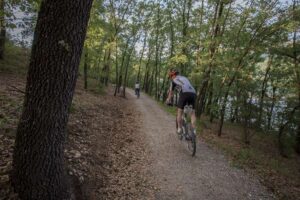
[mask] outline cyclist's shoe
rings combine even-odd
[[[178,136],[178,137],[181,141],[183,137],[182,130],[182,129],[178,128],[178,130],[176,132]]]
[[[178,128],[177,130],[177,134],[180,135],[182,135],[183,131],[182,128]]]
[[[196,130],[194,128],[193,132],[196,137]]]

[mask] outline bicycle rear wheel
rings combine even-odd
[[[187,133],[186,131],[187,136],[187,140],[185,141],[187,141],[188,149],[190,152],[192,156],[194,156],[196,152],[196,135],[194,134],[194,130],[191,125],[192,124],[187,124],[186,127]]]

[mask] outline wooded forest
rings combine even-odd
[[[136,81],[140,82],[142,91],[158,101],[165,102],[170,85],[168,74],[169,68],[177,68],[183,76],[188,77],[197,91],[196,110],[197,117],[201,120],[218,123],[217,136],[222,137],[225,123],[239,124],[242,128],[241,137],[246,145],[252,145],[253,135],[260,133],[274,136],[277,140],[278,150],[283,157],[289,157],[291,152],[300,154],[300,0],[294,0],[145,0],[93,0],[89,0],[82,4],[72,3],[66,0],[61,0],[62,9],[45,13],[49,1],[33,0],[0,0],[0,59],[5,59],[6,46],[7,41],[25,49],[33,47],[29,66],[43,66],[45,59],[59,60],[60,66],[79,64],[78,72],[72,67],[53,71],[40,68],[29,67],[29,72],[27,92],[37,84],[39,80],[33,73],[38,72],[42,74],[58,74],[51,84],[57,84],[57,89],[66,93],[64,97],[54,97],[53,102],[62,101],[67,103],[63,106],[49,105],[49,110],[45,108],[44,112],[57,112],[51,108],[67,111],[69,107],[65,105],[71,103],[77,74],[84,80],[84,87],[88,89],[92,80],[102,87],[114,87],[114,96],[126,97],[126,88],[133,88]],[[26,119],[38,113],[33,107],[23,110],[22,118],[24,123],[19,124],[18,133],[28,128]],[[65,49],[56,51],[63,53],[58,58],[45,51],[53,40]],[[78,42],[77,48],[64,39],[69,30],[75,30],[73,43]],[[64,131],[67,118],[67,114],[61,118],[61,126],[52,126],[57,133]],[[85,16],[81,20],[71,9],[80,6],[85,8],[85,14],[78,7],[78,16]],[[66,78],[72,82],[68,85],[60,88],[59,81]],[[54,36],[49,37],[47,41],[41,41],[41,35],[46,34],[53,31]],[[24,106],[37,101],[27,96]],[[42,26],[45,20],[53,25],[53,29]],[[74,52],[77,58],[68,57],[69,52]],[[15,172],[15,177],[20,177],[23,171]],[[84,40],[85,23],[87,23],[87,32]],[[21,159],[17,153],[13,157],[17,160]],[[16,144],[21,144],[24,139],[20,138]],[[19,161],[13,165],[18,168],[18,162],[23,165],[23,162]],[[45,156],[50,152],[46,150],[41,155]],[[61,60],[64,55],[70,60]],[[57,168],[57,172],[62,174],[62,169]],[[58,32],[59,27],[66,32]],[[65,138],[62,134],[57,138]],[[46,52],[37,51],[41,48]],[[81,53],[80,47],[81,43],[83,48]],[[54,23],[52,19],[59,19]],[[47,90],[47,83],[43,89]],[[26,190],[21,187],[19,191]],[[177,103],[176,97],[173,104]],[[22,152],[21,148],[16,152]],[[57,183],[61,186],[65,183]],[[51,66],[50,60],[47,65]]]
[[[244,128],[244,143],[250,143],[252,133],[248,129],[257,129],[267,133],[277,135],[280,151],[285,156],[285,143],[291,141],[295,146],[295,150],[300,154],[300,101],[299,32],[300,18],[299,1],[295,0],[287,2],[277,0],[267,1],[250,0],[246,1],[219,0],[197,1],[188,0],[180,1],[99,1],[94,1],[82,58],[82,76],[97,79],[102,84],[107,85],[111,83],[115,85],[115,95],[120,92],[124,97],[126,87],[132,87],[136,80],[140,81],[143,91],[161,101],[165,100],[169,85],[167,70],[173,67],[180,69],[181,74],[190,78],[197,91],[197,116],[205,115],[209,117],[210,121],[219,120],[219,131],[217,135],[221,136],[224,120],[242,124]]]

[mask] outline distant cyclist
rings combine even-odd
[[[135,93],[138,97],[139,96],[140,90],[140,86],[139,81],[136,81],[135,86]]]
[[[178,128],[177,133],[180,134],[182,133],[182,121],[183,109],[185,105],[192,105],[194,109],[195,109],[196,92],[194,88],[186,77],[179,75],[179,72],[175,69],[171,69],[169,72],[169,76],[172,80],[169,91],[168,96],[166,103],[170,103],[171,98],[173,97],[174,92],[175,88],[179,93],[179,100],[177,106],[177,118]],[[196,118],[195,111],[193,110],[191,114],[191,121],[193,129],[196,130],[195,124],[196,120]]]

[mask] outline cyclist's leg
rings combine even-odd
[[[185,94],[184,96],[181,92],[180,94],[177,106],[177,116],[178,130],[176,130],[180,133],[182,130],[183,123],[182,121],[183,109],[186,102]]]
[[[196,121],[195,108],[196,94],[190,94],[188,100],[188,104],[191,105],[192,105],[193,109],[192,113],[191,114],[191,121],[192,127],[195,131],[196,129]]]
[[[182,120],[183,109],[177,108],[177,117],[178,131],[179,133],[182,129],[182,123],[183,125]]]

